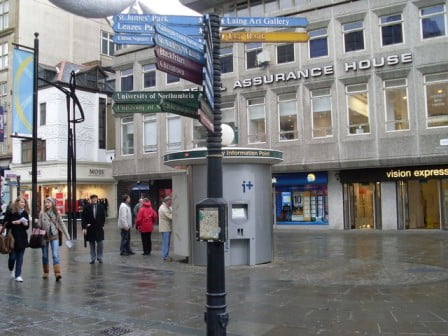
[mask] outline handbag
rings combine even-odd
[[[46,240],[45,235],[46,237],[46,231],[42,229],[38,228],[33,228],[32,231],[29,242],[29,247],[32,248],[41,248],[45,246],[46,244]]]
[[[3,254],[7,254],[11,253],[14,248],[14,244],[15,242],[11,230],[7,230],[4,226],[0,233],[0,253]]]

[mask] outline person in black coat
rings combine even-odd
[[[8,230],[10,229],[14,238],[14,250],[9,254],[8,263],[8,267],[11,272],[11,277],[15,279],[18,282],[23,282],[23,278],[21,277],[23,260],[25,250],[28,246],[28,239],[27,230],[29,226],[29,209],[27,200],[22,197],[18,197],[12,205],[11,208],[6,211],[4,219],[4,224]]]
[[[94,264],[97,259],[99,263],[103,263],[103,246],[104,234],[105,212],[104,205],[98,203],[98,195],[90,195],[90,204],[86,205],[83,210],[82,217],[82,222],[83,234],[85,235],[85,239],[89,242],[90,250],[90,258],[91,256],[90,264]]]

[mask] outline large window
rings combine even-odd
[[[443,5],[435,5],[437,6],[425,7],[420,10],[421,23],[422,37],[424,39],[447,35],[446,34],[446,7]]]
[[[249,143],[264,142],[266,141],[265,113],[265,102],[264,98],[253,98],[247,100],[248,122],[248,134],[249,138],[248,141]]]
[[[167,114],[167,144],[168,150],[176,150],[181,149],[182,143],[182,127],[181,118],[179,115],[171,114]]]
[[[332,136],[332,127],[331,104],[330,88],[326,88],[324,89],[318,89],[311,91],[312,127],[312,137],[314,138]]]
[[[0,45],[0,70],[8,68],[8,43],[4,43]]]
[[[221,73],[228,73],[233,72],[233,47],[231,46],[229,47],[224,47],[220,49]]]
[[[279,127],[279,140],[293,140],[298,138],[298,127],[297,106],[297,102],[296,93],[290,93],[286,94],[281,94],[277,96],[278,101]]]
[[[293,42],[288,44],[281,44],[277,46],[277,62],[278,64],[294,62],[295,58],[294,51],[294,46]]]
[[[385,106],[386,116],[386,131],[390,131],[405,130],[409,129],[408,104],[407,82],[406,79],[396,79],[384,81]]]
[[[443,73],[426,75],[424,79],[425,87],[425,91],[427,118],[427,127],[433,127],[448,126],[448,72]]]
[[[122,155],[127,155],[134,154],[134,124],[133,117],[125,117],[121,119],[121,141]]]
[[[328,35],[327,28],[323,28],[319,29],[313,30],[309,32],[309,58],[316,58],[321,57],[328,56]]]
[[[347,103],[348,111],[349,134],[353,134],[370,133],[370,127],[369,108],[368,101],[367,84],[359,84],[355,85],[350,85],[346,86]]]
[[[167,73],[166,76],[166,83],[169,84],[176,83],[180,81],[180,78],[171,74]]]
[[[343,24],[344,44],[345,52],[349,52],[353,51],[362,50],[364,49],[364,41],[363,22],[361,21],[354,22]]]
[[[98,141],[99,149],[106,149],[106,120],[107,102],[105,98],[99,98],[99,102],[98,121]]]
[[[121,91],[132,91],[133,89],[133,71],[132,69],[128,69],[120,72],[121,86]]]
[[[143,66],[143,88],[148,88],[157,86],[156,85],[156,68],[154,64],[150,64]]]
[[[390,15],[382,16],[378,19],[380,20],[381,34],[382,45],[385,46],[403,43],[403,33],[402,24],[403,20],[401,14]]]
[[[22,143],[22,164],[31,163],[32,161],[32,140],[23,140]],[[37,139],[37,161],[46,161],[46,141],[41,139]]]
[[[113,56],[115,52],[116,48],[116,46],[114,42],[113,41],[113,35],[110,33],[105,31],[101,31],[101,53],[109,56]]]
[[[257,60],[257,56],[262,50],[262,44],[260,43],[247,43],[246,45],[245,43],[246,53],[246,68],[249,69],[257,68],[261,66],[261,64],[259,64]]]
[[[149,152],[153,152],[157,151],[157,121],[156,114],[145,114],[143,118],[144,126],[144,135],[143,144],[144,148],[143,148],[145,153]]]
[[[7,0],[4,0],[0,1],[0,30],[3,30],[8,28],[9,26],[9,1]]]

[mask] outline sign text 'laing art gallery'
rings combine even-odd
[[[334,64],[321,67],[315,67],[306,69],[302,69],[294,71],[270,74],[235,81],[233,88],[235,89],[240,88],[244,88],[266,84],[270,84],[283,82],[287,82],[293,80],[298,80],[316,77],[334,75]],[[381,68],[387,66],[392,66],[400,64],[412,63],[412,53],[402,53],[404,54],[386,56],[370,59],[366,59],[355,61],[349,61],[344,63],[344,72],[355,72],[359,70],[366,70],[374,68]]]

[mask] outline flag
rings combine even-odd
[[[24,135],[32,135],[33,98],[33,85],[34,57],[33,53],[15,48],[13,54],[13,93],[12,116],[12,132]]]

